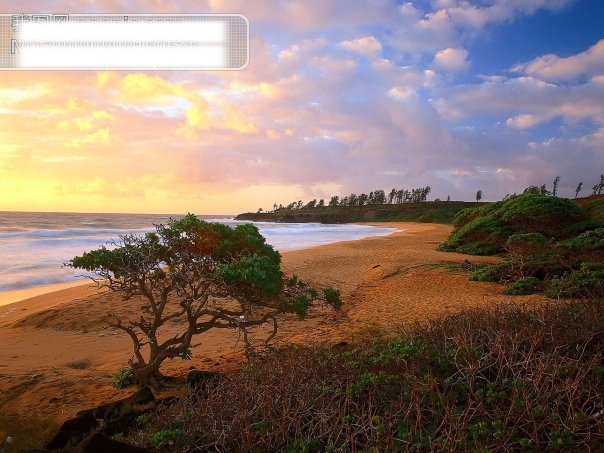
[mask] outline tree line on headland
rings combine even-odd
[[[271,211],[260,208],[256,211],[239,214],[235,219],[251,221],[341,223],[363,221],[409,221],[447,223],[452,223],[455,216],[460,210],[481,205],[484,190],[478,189],[473,197],[476,201],[452,201],[449,195],[444,201],[438,198],[428,202],[431,186],[419,187],[421,188],[403,189],[392,188],[389,192],[379,189],[360,194],[354,193],[344,196],[333,195],[329,198],[313,199],[305,203],[301,200],[293,201],[285,205],[275,202]],[[527,186],[521,194],[534,194],[552,196],[558,196],[561,177],[557,175],[550,188],[545,184]],[[592,187],[592,195],[602,194],[604,190],[604,175],[600,175],[600,181]],[[578,198],[584,184],[581,180],[574,192],[574,198]],[[517,195],[508,193],[503,200]]]
[[[382,189],[372,190],[369,194],[363,193],[359,194],[353,193],[343,197],[336,195],[332,195],[327,203],[324,198],[317,200],[316,198],[305,203],[301,200],[291,202],[286,205],[274,203],[273,210],[268,212],[278,213],[287,211],[306,210],[315,208],[332,207],[360,207],[373,205],[421,203],[426,202],[431,189],[429,185],[425,187],[408,189],[402,188],[403,189],[392,188],[388,194]],[[548,190],[547,185],[543,183],[541,186],[531,185],[524,189],[523,194],[534,194],[558,196],[558,187],[561,177],[557,175],[552,184],[552,190]],[[596,195],[601,194],[604,189],[604,174],[600,176],[600,181],[592,187],[592,195]],[[583,184],[582,180],[578,185],[575,191],[575,199],[583,189]],[[482,190],[478,189],[475,196],[477,202],[481,201],[483,194]],[[257,212],[263,212],[263,208],[259,208]],[[446,201],[450,201],[450,196],[448,196]],[[441,201],[439,198],[434,201]],[[507,198],[512,195],[506,195]]]
[[[335,195],[331,196],[327,206],[330,207],[362,207],[366,205],[400,204],[405,203],[417,203],[427,201],[427,197],[431,190],[430,185],[422,188],[406,189],[399,189],[393,188],[387,195],[383,189],[379,189],[372,191],[368,194],[364,193],[359,194],[353,193],[349,195],[342,197]],[[305,204],[300,200],[292,202],[286,205],[274,203],[272,212],[278,213],[279,212],[326,207],[325,199],[318,199],[314,198]],[[258,212],[263,211],[260,208]]]

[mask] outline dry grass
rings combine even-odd
[[[596,451],[604,442],[604,408],[602,380],[603,375],[604,315],[602,299],[570,303],[558,301],[530,309],[504,303],[489,309],[473,309],[419,326],[395,339],[382,338],[336,349],[292,347],[272,351],[251,363],[239,372],[225,375],[218,386],[196,402],[174,407],[141,420],[140,428],[129,436],[131,440],[167,451],[268,451],[310,452],[411,451]]]

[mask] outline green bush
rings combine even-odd
[[[479,217],[465,225],[451,235],[449,239],[441,244],[438,250],[445,251],[453,251],[475,255],[491,255],[501,251],[504,243],[512,231],[504,223],[493,217]]]
[[[600,228],[585,232],[573,238],[565,240],[556,246],[556,251],[560,256],[561,260],[570,265],[577,265],[583,262],[587,262],[604,263],[604,228]]]
[[[420,215],[422,216],[418,217],[417,222],[424,223],[433,223],[434,221],[434,217],[432,214],[428,213],[429,214]]]
[[[547,236],[560,237],[564,235],[565,230],[574,224],[589,219],[587,213],[571,200],[556,197],[530,194],[510,198],[503,204],[501,209],[496,215],[504,222],[512,227],[515,232],[538,232]]]
[[[111,385],[116,388],[120,389],[124,389],[128,387],[134,383],[134,376],[132,368],[128,367],[130,368],[125,368],[114,374],[112,378]]]
[[[592,219],[589,219],[584,221],[578,222],[569,226],[564,232],[564,236],[569,237],[576,236],[582,233],[593,230],[604,228],[604,223],[600,221]]]
[[[481,255],[493,254],[503,251],[506,242],[511,235],[522,233],[538,233],[545,237],[552,237],[562,239],[568,237],[568,231],[573,231],[572,226],[581,223],[578,229],[585,228],[585,222],[589,220],[588,214],[575,203],[570,200],[555,197],[532,194],[524,194],[474,209],[460,211],[454,220],[455,230],[447,241],[440,246],[438,250],[449,251]]]
[[[459,228],[463,226],[473,220],[477,216],[480,211],[480,208],[465,208],[458,212],[454,218],[453,223],[454,227]]]
[[[569,297],[604,297],[604,264],[596,263],[583,263],[579,269],[566,274],[559,278],[555,278],[550,281],[548,289],[546,291],[546,296],[555,298],[560,297],[564,298]]]
[[[525,277],[508,284],[504,291],[505,294],[512,295],[526,295],[533,294],[539,288],[540,282],[537,278],[533,277]]]
[[[482,281],[493,282],[498,281],[497,270],[496,266],[486,266],[478,269],[472,272],[468,278],[472,281]]]

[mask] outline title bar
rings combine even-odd
[[[249,62],[249,23],[243,15],[19,15],[0,15],[0,69],[27,70],[242,70]]]

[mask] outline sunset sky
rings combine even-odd
[[[604,1],[598,0],[205,0],[104,0],[7,1],[0,6],[0,13],[237,13],[247,16],[250,26],[250,64],[242,71],[170,71],[152,72],[102,71],[0,71],[0,210],[35,211],[231,214],[302,200],[396,188],[433,187],[429,199],[473,200],[479,188],[485,200],[497,200],[531,185],[551,184],[560,175],[559,195],[573,198],[579,181],[585,182],[581,195],[588,195],[604,171]]]

